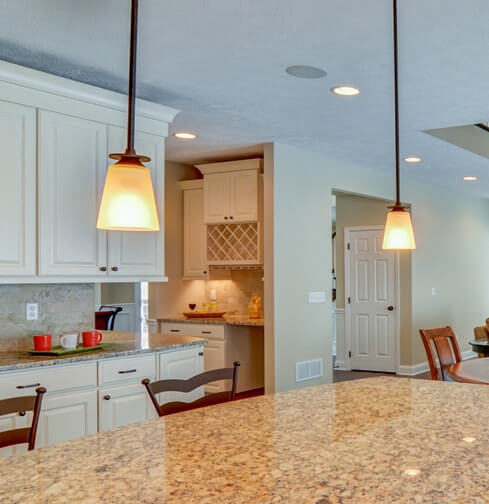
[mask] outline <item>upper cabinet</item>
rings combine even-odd
[[[16,103],[0,102],[0,150],[2,157],[0,169],[0,276],[30,276],[36,274],[36,118],[36,108],[21,105]]]
[[[107,157],[112,152],[124,152],[127,98],[119,94],[0,61],[0,146],[4,162],[0,168],[0,244],[0,283],[92,281],[164,281],[164,144],[169,124],[178,111],[161,105],[138,100],[136,122],[136,150],[151,157],[150,167],[162,230],[155,232],[117,232],[97,230],[96,223],[107,167],[114,162]]]
[[[262,163],[262,159],[252,159],[247,160],[200,165],[196,166],[204,175],[204,220],[206,224],[214,224],[236,222],[255,222],[259,220],[258,209],[259,175]]]

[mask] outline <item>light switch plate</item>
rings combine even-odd
[[[323,291],[318,291],[314,292],[309,292],[309,304],[314,304],[325,303],[326,301],[326,293]]]
[[[26,303],[26,320],[38,320],[38,303]]]

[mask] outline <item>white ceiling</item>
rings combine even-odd
[[[275,140],[384,170],[393,169],[392,2],[388,0],[140,0],[139,96],[181,109],[172,130],[190,130],[200,135],[196,141],[184,142],[171,138],[168,143],[169,159],[190,162],[206,161],[238,152],[251,156],[260,150],[259,144]],[[418,166],[403,166],[404,175],[479,195],[489,196],[489,160],[426,134],[422,130],[489,121],[489,4],[488,0],[399,0],[400,5],[401,155],[419,155],[425,160]],[[119,91],[126,90],[129,0],[0,0],[0,58]],[[314,65],[326,69],[328,77],[317,80],[296,79],[284,73],[285,67],[298,64]],[[350,83],[362,89],[358,98],[339,98],[329,91],[331,86]],[[476,184],[462,184],[462,175],[478,175]]]

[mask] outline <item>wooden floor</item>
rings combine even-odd
[[[391,376],[396,377],[395,373],[370,372],[366,371],[347,371],[333,370],[333,382],[338,382],[369,378],[379,376]],[[426,372],[412,377],[418,379],[430,379],[430,373]]]

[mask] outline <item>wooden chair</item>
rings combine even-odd
[[[488,339],[489,339],[489,331],[486,324],[486,326],[480,326],[474,327],[474,336],[475,340]],[[485,355],[481,353],[478,353],[478,357],[481,358],[485,357]]]
[[[186,380],[172,379],[158,381],[150,383],[149,379],[143,379],[142,383],[146,388],[154,406],[157,412],[160,417],[175,413],[222,403],[235,400],[240,362],[233,362],[234,367],[211,370],[194,376]],[[163,392],[190,392],[204,385],[219,380],[232,380],[232,385],[231,390],[222,392],[205,395],[204,397],[188,403],[176,401],[160,405],[158,402],[156,395]]]
[[[15,413],[23,415],[28,411],[33,411],[33,416],[32,423],[30,427],[19,428],[0,432],[0,448],[17,444],[28,443],[28,450],[33,450],[35,446],[35,442],[43,395],[47,392],[45,387],[38,387],[36,390],[37,396],[24,396],[0,400],[0,416]]]
[[[428,360],[432,380],[446,380],[445,369],[449,366],[462,360],[461,354],[456,336],[450,326],[431,329],[420,329],[419,331],[424,345]],[[436,365],[436,359],[437,357],[440,365],[440,371]]]

